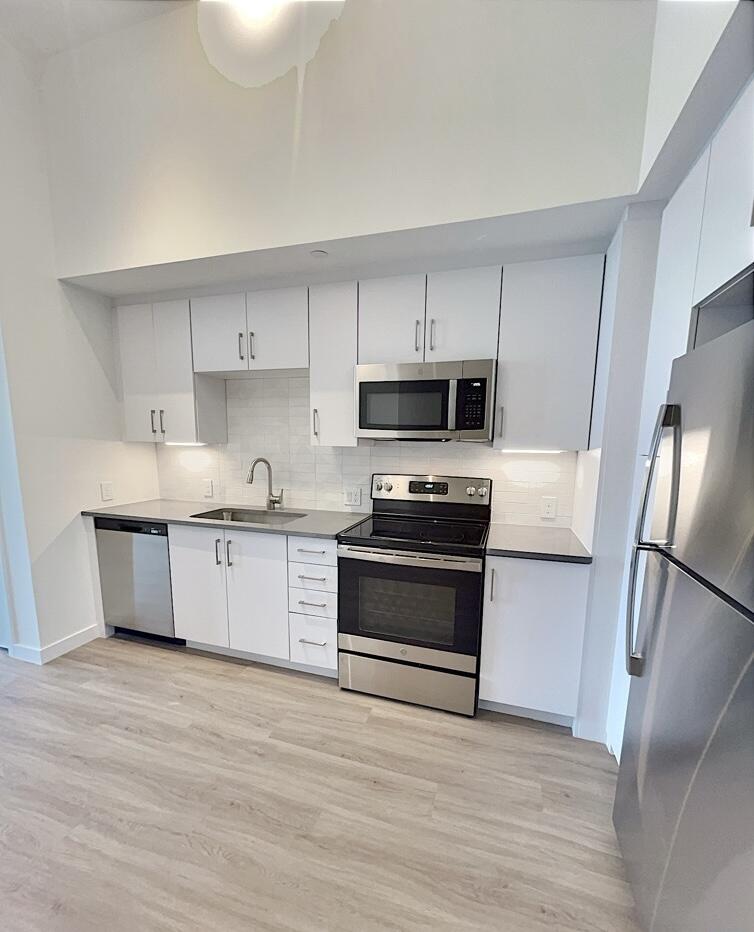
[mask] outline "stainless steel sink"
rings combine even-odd
[[[293,512],[246,509],[225,509],[221,508],[193,515],[190,517],[218,521],[228,521],[253,524],[266,524],[281,525],[306,516],[306,514]]]

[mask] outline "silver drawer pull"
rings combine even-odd
[[[302,548],[297,548],[297,552],[301,553],[321,555],[325,555],[327,550],[314,550]]]
[[[326,577],[317,577],[300,574],[296,577],[301,580],[306,580],[322,582],[326,582]]]
[[[317,641],[311,640],[304,638],[299,638],[299,643],[322,647],[326,646],[327,642],[325,641]]]
[[[327,603],[317,603],[311,602],[304,600],[298,600],[298,604],[312,607],[325,608],[327,607]]]

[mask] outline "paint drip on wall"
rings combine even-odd
[[[341,14],[346,0],[203,0],[197,4],[197,22],[200,39],[208,59],[214,68],[231,81],[245,88],[261,87],[288,73],[293,67],[297,69],[299,90],[302,86],[306,65],[314,58],[324,35]]]

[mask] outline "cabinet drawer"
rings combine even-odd
[[[332,619],[315,617],[291,612],[289,616],[290,646],[290,658],[292,662],[304,664],[333,670],[337,669],[337,623]]]
[[[310,565],[303,563],[288,562],[288,578],[290,587],[336,593],[338,589],[338,571],[336,566],[323,566],[314,568]]]
[[[319,616],[335,620],[337,616],[337,594],[301,588],[289,588],[289,611],[307,615]]]
[[[337,541],[329,539],[288,536],[288,561],[293,562],[337,566]]]

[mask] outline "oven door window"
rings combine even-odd
[[[476,654],[478,647],[481,607],[481,574],[443,569],[439,570],[348,559],[339,560],[339,630],[345,633],[460,653]]]
[[[359,384],[359,425],[362,430],[419,430],[436,431],[448,429],[449,380],[425,380],[419,381],[405,380],[386,382],[363,382]]]

